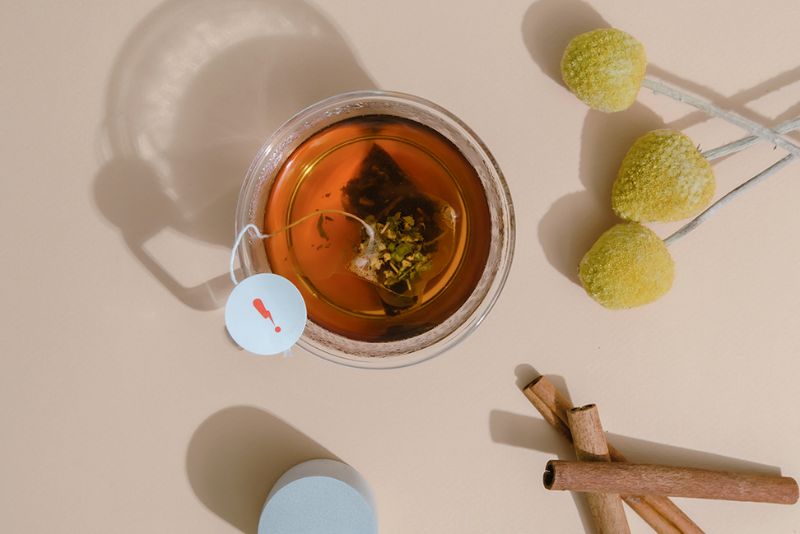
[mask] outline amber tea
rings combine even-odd
[[[481,277],[489,253],[491,224],[487,200],[479,176],[459,150],[438,132],[411,120],[385,115],[372,115],[342,120],[314,134],[293,151],[278,172],[266,199],[264,230],[269,234],[305,218],[307,220],[264,242],[271,270],[295,283],[305,298],[310,320],[328,330],[354,340],[374,342],[400,340],[423,333],[447,319],[467,300]]]

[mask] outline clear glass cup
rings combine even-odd
[[[415,96],[395,92],[372,90],[340,94],[314,104],[297,114],[281,126],[259,150],[246,175],[239,197],[235,221],[236,235],[249,223],[263,229],[266,199],[275,177],[290,154],[311,135],[335,123],[349,118],[368,115],[388,115],[412,120],[435,130],[455,145],[476,171],[484,188],[491,220],[491,243],[487,261],[477,285],[464,303],[445,321],[424,333],[397,341],[369,342],[354,340],[334,333],[316,324],[310,319],[298,345],[309,352],[334,362],[351,366],[370,368],[396,368],[421,362],[439,354],[459,343],[481,323],[497,300],[507,277],[513,257],[515,230],[513,206],[506,182],[493,156],[473,131],[454,115],[436,104]],[[244,276],[271,271],[262,241],[249,236],[242,240],[238,254]]]

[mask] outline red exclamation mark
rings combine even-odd
[[[281,330],[281,328],[275,324],[275,322],[269,310],[265,306],[263,302],[260,298],[255,298],[252,303],[258,312],[266,319],[272,322],[274,326],[274,331],[278,334]]]

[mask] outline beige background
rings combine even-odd
[[[25,2],[6,0],[0,18],[0,196],[2,324],[0,374],[0,530],[4,532],[253,532],[262,499],[277,476],[296,461],[333,455],[356,467],[375,489],[383,534],[581,532],[580,508],[568,493],[546,493],[539,477],[547,458],[571,455],[515,387],[516,376],[538,371],[565,380],[575,403],[599,403],[604,424],[622,450],[636,460],[800,475],[800,418],[796,417],[800,343],[799,167],[789,167],[673,248],[679,274],[673,290],[655,305],[616,314],[595,305],[572,280],[577,258],[611,222],[608,193],[617,163],[635,136],[664,123],[684,129],[705,148],[733,139],[740,132],[658,97],[642,93],[634,109],[611,116],[589,111],[552,78],[566,37],[605,23],[628,30],[646,43],[652,71],[751,116],[771,122],[800,114],[799,5],[795,0],[753,2],[519,0],[500,2],[213,0]],[[493,151],[508,179],[517,210],[517,250],[507,288],[487,320],[465,343],[437,359],[406,369],[375,373],[337,366],[299,351],[289,359],[258,358],[235,349],[224,335],[221,308],[228,289],[225,271],[236,191],[253,153],[270,132],[296,110],[328,94],[367,86],[417,93],[450,109],[474,128]],[[709,532],[800,532],[800,507],[677,500]],[[762,146],[715,165],[723,192],[778,158],[780,152]],[[634,532],[648,531],[638,517],[628,514]]]

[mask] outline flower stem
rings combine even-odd
[[[702,155],[706,160],[711,161],[736,153],[753,145],[761,139],[759,136],[751,135],[715,148],[702,152]],[[784,122],[780,124],[773,129],[776,133],[781,134],[787,133],[795,130],[800,129],[800,117],[798,117]]]
[[[773,131],[753,121],[733,112],[721,109],[710,102],[689,92],[675,88],[656,78],[648,77],[643,80],[642,85],[650,89],[655,93],[664,95],[694,107],[705,112],[710,115],[724,120],[739,127],[760,138],[771,142],[795,156],[800,158],[800,148]]]
[[[664,240],[665,245],[669,246],[677,241],[709,218],[718,210],[748,189],[753,187],[798,158],[794,154],[790,154],[759,173],[729,192],[714,203],[692,220]]]

